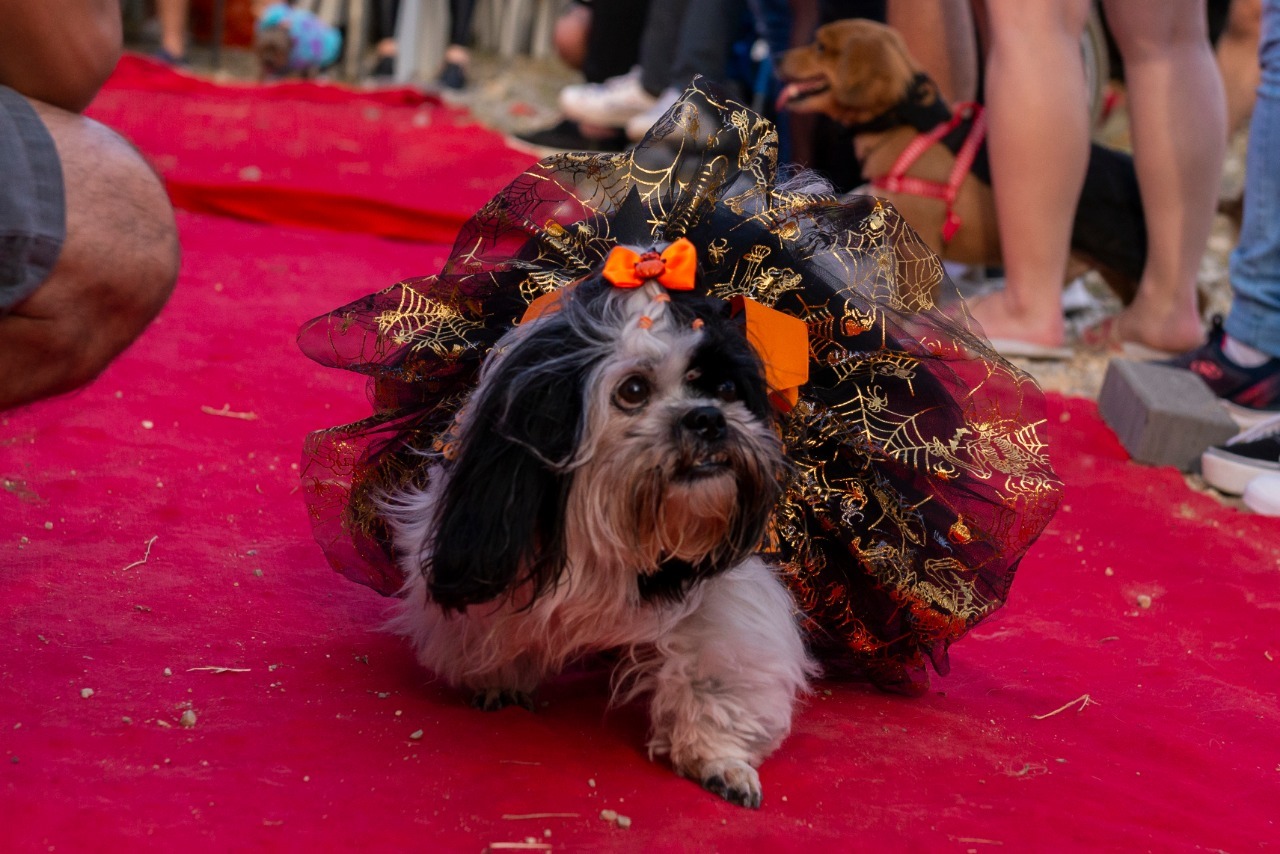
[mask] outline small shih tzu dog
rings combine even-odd
[[[491,711],[512,704],[531,706],[530,693],[574,659],[594,651],[619,650],[618,695],[650,697],[651,755],[668,755],[676,771],[736,804],[759,807],[762,791],[756,768],[789,732],[794,702],[817,667],[808,656],[791,594],[758,552],[788,469],[773,416],[767,368],[749,338],[744,305],[682,292],[693,287],[694,247],[682,239],[660,254],[617,247],[602,271],[539,301],[489,354],[476,387],[437,450],[425,449],[426,486],[385,495],[381,502],[407,582],[393,627],[413,641],[421,665],[473,694],[475,705]]]

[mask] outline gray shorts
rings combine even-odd
[[[29,103],[10,88],[0,85],[0,316],[30,295],[49,275],[57,261],[66,235],[65,193],[61,166],[52,137]]]

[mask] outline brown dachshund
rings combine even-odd
[[[952,120],[952,112],[896,31],[876,22],[852,18],[820,26],[812,44],[787,51],[779,60],[778,73],[784,84],[777,106],[799,113],[823,113],[852,130],[854,151],[864,177],[873,185],[889,176],[900,155],[921,135]],[[1094,144],[1072,235],[1073,266],[1095,267],[1126,304],[1132,299],[1146,256],[1145,226],[1131,157]],[[950,210],[943,199],[883,186],[870,191],[889,200],[932,248],[948,260],[971,265],[998,266],[1002,264],[996,216],[984,144],[975,150],[972,166],[959,180]],[[938,189],[947,185],[970,126],[965,121],[934,144],[928,145],[905,171],[905,176]]]

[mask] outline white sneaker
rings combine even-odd
[[[640,71],[638,67],[624,75],[614,77],[597,84],[590,83],[567,86],[562,89],[559,96],[559,102],[562,112],[569,118],[581,123],[599,126],[622,128],[634,116],[650,108],[656,99],[644,90],[640,82]]]
[[[633,142],[642,139],[652,126],[678,101],[682,94],[682,90],[670,86],[662,92],[652,106],[628,120],[625,125],[626,137]]]
[[[1253,479],[1263,475],[1280,474],[1280,416],[1274,416],[1235,436],[1221,446],[1210,447],[1201,455],[1201,473],[1207,483],[1222,492],[1232,495],[1242,495]]]
[[[1280,474],[1260,474],[1250,480],[1244,490],[1243,497],[1243,503],[1251,510],[1259,515],[1272,516],[1280,516]]]

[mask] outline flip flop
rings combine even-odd
[[[1070,361],[1074,356],[1074,350],[1068,346],[1057,347],[1013,339],[1001,338],[989,339],[989,344],[997,353],[1007,358],[1021,358],[1036,361]]]
[[[1079,336],[1080,343],[1091,350],[1101,351],[1134,361],[1153,362],[1163,362],[1180,354],[1165,351],[1139,343],[1125,340],[1120,337],[1118,317],[1113,315],[1086,329]]]

